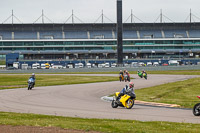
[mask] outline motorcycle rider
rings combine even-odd
[[[120,82],[123,80],[124,74],[122,70],[120,70],[119,77],[120,78]]]
[[[119,75],[120,73],[123,77],[123,71],[121,69]]]
[[[124,78],[125,82],[126,82],[128,78],[128,74],[126,69],[124,69]]]
[[[128,75],[127,79],[130,83],[130,75],[128,71],[126,71],[127,75]]]
[[[31,77],[34,81],[33,86],[34,89],[35,81],[35,73],[31,73],[33,74],[28,78],[30,79]]]
[[[129,85],[127,85],[122,89],[120,93],[116,99],[116,101],[120,102],[119,101],[119,100],[121,97],[122,96],[126,94],[134,98],[136,98],[136,97],[133,87],[134,89],[134,83],[133,82],[129,82]]]
[[[143,75],[145,73],[147,75],[146,71],[143,70],[142,73]]]
[[[137,72],[138,76],[142,78],[143,77],[143,73],[138,70]]]

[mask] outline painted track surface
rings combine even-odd
[[[136,104],[132,109],[128,110],[123,108],[112,109],[110,102],[101,101],[101,97],[107,95],[112,94],[116,91],[119,91],[128,83],[116,81],[113,82],[97,83],[74,85],[51,86],[47,87],[37,87],[30,91],[24,88],[5,90],[0,90],[0,111],[12,112],[29,113],[42,114],[62,116],[78,117],[87,118],[93,118],[124,119],[146,121],[164,121],[177,122],[196,123],[200,123],[200,118],[192,115],[192,110],[188,109],[183,109],[160,107],[148,106]],[[132,80],[135,84],[135,89],[138,89],[151,86],[172,82],[183,80],[198,76],[178,75],[149,75],[148,80],[140,79],[135,75],[131,76],[137,78]],[[118,76],[116,75],[106,75],[109,76]],[[97,76],[105,76],[104,74],[100,75]]]

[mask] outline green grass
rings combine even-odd
[[[200,100],[195,96],[200,95],[200,78],[192,78],[194,79],[189,79],[184,81],[180,81],[172,83],[165,84],[157,86],[135,90],[137,98],[137,100],[147,101],[154,102],[163,103],[176,104],[181,105],[181,107],[187,108],[191,108],[198,102],[200,102]]]
[[[163,74],[178,75],[200,75],[200,70],[168,70],[164,71],[164,70],[162,71],[145,71],[149,74]],[[119,71],[102,72],[53,72],[49,73],[48,71],[43,72],[46,74],[119,74]],[[137,74],[137,71],[129,71],[130,74]],[[20,72],[18,73],[15,74],[25,74]],[[11,74],[9,73],[1,73],[4,74]]]
[[[26,126],[31,126],[54,127],[58,127],[66,129],[73,129],[87,131],[94,131],[114,133],[166,133],[170,133],[174,132],[179,133],[195,133],[199,132],[199,130],[200,124],[179,123],[167,122],[145,122],[130,120],[120,120],[98,119],[90,119],[74,118],[66,117],[52,116],[44,115],[28,114],[12,113],[0,112],[0,124],[5,125],[11,125],[15,126],[19,125]]]
[[[163,74],[178,75],[200,75],[200,70],[169,70],[167,71],[147,71],[148,74]]]
[[[77,83],[80,84],[88,83],[103,82],[114,81],[118,80],[118,77],[114,77],[90,76],[80,76],[58,75],[36,75],[36,86],[47,86],[60,85],[77,84]],[[27,87],[27,81],[30,75],[1,75],[0,78],[0,89],[21,88],[26,87]]]

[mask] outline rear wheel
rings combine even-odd
[[[193,108],[193,114],[196,116],[200,116],[200,103],[197,103]]]
[[[118,105],[115,100],[112,100],[111,106],[113,107],[111,108],[117,108],[118,106]]]
[[[134,104],[134,100],[132,99],[128,99],[126,103],[126,107],[127,109],[131,109],[132,108]]]

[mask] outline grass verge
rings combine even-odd
[[[194,133],[199,132],[199,130],[200,124],[181,123],[165,122],[145,122],[129,120],[120,120],[98,119],[92,119],[72,118],[68,117],[52,116],[44,115],[28,114],[12,113],[0,112],[0,124],[5,125],[11,125],[15,126],[20,125],[24,126],[53,127],[58,127],[66,129],[71,129],[87,131],[97,131],[101,132],[118,133],[149,133],[170,133],[174,132],[179,133],[189,133],[187,132]]]
[[[148,74],[161,74],[176,75],[200,75],[200,70],[169,70],[167,71],[147,71]]]
[[[151,102],[165,103],[172,104],[177,104],[182,106],[180,107],[188,108],[192,108],[196,103],[200,102],[200,100],[195,96],[200,95],[200,78],[192,78],[194,79],[189,79],[184,81],[180,81],[172,83],[169,83],[157,86],[135,90],[137,96],[137,100],[139,100]]]
[[[177,75],[200,75],[200,70],[167,70],[165,71],[145,71],[149,74],[162,74]],[[119,74],[119,71],[101,72],[54,72],[48,73],[50,72],[46,71],[42,74]],[[129,71],[130,74],[137,74],[137,71]],[[17,73],[16,71],[16,74],[27,74],[25,73],[20,73],[22,72]],[[2,75],[5,74],[12,74],[10,73],[2,73]],[[27,73],[30,74],[30,73],[31,72]],[[40,73],[35,73],[38,74]]]
[[[36,75],[36,87],[39,86],[47,86],[60,85],[77,84],[91,83],[102,82],[117,81],[118,79],[118,77],[113,77],[95,76],[80,76],[58,75]],[[30,75],[1,75],[0,78],[0,89],[5,89],[18,88],[22,88],[27,87],[27,82]]]

